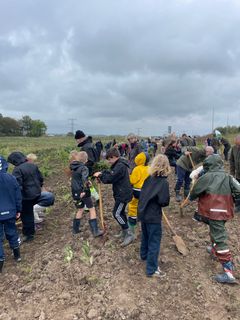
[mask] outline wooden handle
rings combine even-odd
[[[195,165],[192,159],[191,154],[188,155],[192,166],[195,171]]]
[[[99,181],[98,186],[99,199],[99,203],[100,219],[102,229],[104,229],[104,225],[103,210],[102,195],[101,188],[101,184]]]
[[[172,226],[171,226],[169,221],[163,210],[162,209],[162,214],[164,219],[166,223],[173,235],[176,235],[175,231],[173,230]]]

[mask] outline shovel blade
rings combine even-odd
[[[176,235],[172,237],[174,238],[173,239],[177,248],[178,251],[184,256],[186,256],[188,254],[188,250],[183,240],[180,236]]]

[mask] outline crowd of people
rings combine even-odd
[[[198,209],[194,216],[197,221],[205,222],[209,227],[211,244],[206,250],[221,263],[223,268],[223,273],[215,276],[216,281],[222,283],[235,283],[233,258],[228,246],[225,224],[228,220],[233,218],[234,212],[240,212],[240,136],[236,137],[234,146],[221,136],[220,132],[215,132],[212,138],[207,138],[202,147],[197,146],[195,139],[183,133],[180,138],[173,134],[165,138],[147,139],[140,139],[134,134],[130,133],[127,137],[127,142],[118,143],[115,139],[104,146],[100,140],[93,144],[91,136],[86,136],[82,130],[76,130],[75,139],[80,151],[72,150],[69,156],[69,170],[71,174],[71,191],[76,210],[71,232],[75,235],[79,233],[84,209],[89,211],[89,227],[94,237],[103,237],[104,231],[99,228],[95,206],[93,200],[93,190],[97,199],[97,193],[92,184],[94,177],[98,183],[112,184],[114,202],[112,213],[114,218],[119,225],[120,231],[116,238],[122,239],[121,246],[126,247],[136,239],[135,230],[138,220],[141,224],[140,258],[146,262],[146,276],[151,277],[160,277],[164,276],[158,265],[162,233],[162,208],[169,205],[170,197],[168,178],[172,167],[176,177],[175,192],[176,202],[181,203],[186,198],[192,201],[198,199]],[[37,157],[33,154],[26,156],[20,152],[12,152],[6,160],[0,156],[0,272],[2,271],[5,258],[3,248],[4,233],[13,252],[14,259],[20,262],[20,240],[16,225],[16,219],[21,218],[22,224],[22,241],[32,241],[37,227],[42,220],[44,208],[54,204],[54,195],[43,187],[43,178],[39,169],[35,162]],[[102,157],[108,161],[110,168],[100,171],[94,171],[94,166]],[[230,162],[230,174],[224,171],[224,160]],[[8,163],[14,164],[14,169],[11,175],[7,173]],[[219,153],[223,145],[223,156]]]

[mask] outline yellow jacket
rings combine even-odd
[[[141,189],[145,180],[149,175],[148,170],[149,168],[150,167],[145,165],[147,158],[145,153],[143,151],[136,156],[135,161],[136,166],[133,170],[130,176],[130,182],[133,186],[133,188],[140,189]]]

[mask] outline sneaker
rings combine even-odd
[[[214,276],[214,280],[218,282],[219,283],[236,284],[238,284],[238,282],[234,276],[233,277],[232,273],[228,272],[224,272],[223,274],[216,274],[218,275]]]
[[[155,277],[158,278],[162,278],[166,276],[166,273],[161,270],[159,266],[158,268],[153,274],[149,275],[147,275],[148,277],[155,278]]]
[[[42,223],[44,221],[43,218],[37,218],[39,219],[34,219],[34,223],[37,224]]]

